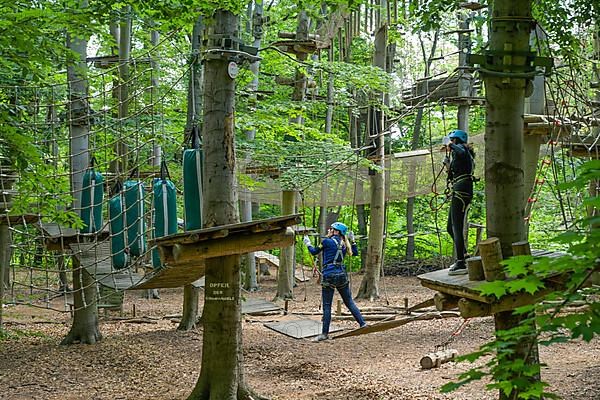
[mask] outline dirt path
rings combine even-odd
[[[148,317],[143,324],[102,318],[100,329],[105,338],[96,345],[59,346],[58,342],[68,331],[70,324],[69,315],[37,308],[18,306],[5,309],[6,327],[12,331],[21,333],[19,339],[0,342],[0,398],[13,400],[38,399],[185,399],[195,384],[200,370],[202,331],[178,332],[176,322],[162,317],[181,313],[182,290],[162,290],[160,300],[141,299],[138,292],[126,292],[125,313],[130,317],[134,303],[138,316]],[[379,399],[496,399],[496,393],[483,391],[484,383],[474,384],[448,395],[439,394],[439,387],[469,368],[469,364],[449,362],[440,368],[425,371],[420,369],[419,359],[447,339],[463,322],[459,318],[414,322],[389,331],[350,338],[316,343],[284,336],[264,327],[263,322],[283,319],[282,315],[248,316],[244,323],[244,351],[247,380],[260,393],[277,400],[324,399],[372,400]],[[543,369],[543,378],[551,384],[551,389],[566,399],[592,400],[600,398],[600,351],[599,340],[587,344],[578,342],[540,349],[541,360],[548,365]],[[431,297],[433,292],[420,286],[416,278],[386,277],[381,289],[391,306],[402,306],[406,297],[411,305]],[[492,338],[494,330],[492,318],[472,319],[452,345],[461,354],[476,350],[479,345]],[[306,299],[303,283],[295,289],[296,300],[289,305],[292,313],[319,312],[320,288],[313,283],[307,283]],[[275,292],[275,281],[263,279],[261,292],[244,294],[250,298],[272,299]],[[360,308],[387,306],[386,299],[374,303],[358,302]],[[349,321],[335,322],[352,329],[356,323]],[[353,285],[356,291],[360,280],[360,276],[354,278]]]

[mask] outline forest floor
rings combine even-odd
[[[143,299],[139,291],[126,292],[123,319],[112,310],[107,317],[101,312],[100,324],[103,340],[94,345],[58,345],[71,326],[70,315],[41,308],[11,306],[4,308],[4,319],[11,338],[0,342],[0,398],[13,400],[40,399],[185,399],[195,385],[201,366],[202,328],[186,332],[177,331],[176,315],[181,313],[183,294],[181,289],[160,290],[161,298],[156,300]],[[388,399],[496,399],[497,392],[485,391],[485,381],[469,385],[449,394],[440,394],[440,387],[474,365],[449,361],[438,368],[422,370],[419,363],[421,357],[451,337],[462,325],[462,318],[417,321],[383,332],[315,343],[308,339],[295,339],[266,328],[264,322],[298,318],[320,319],[320,288],[314,281],[301,283],[294,289],[295,301],[289,302],[289,315],[243,316],[243,354],[247,382],[260,394],[275,400],[320,399],[347,400]],[[565,399],[600,399],[600,341],[596,339],[590,343],[574,342],[539,348],[543,364],[542,376],[550,385],[550,389]],[[386,307],[401,308],[407,298],[409,306],[431,298],[434,292],[421,286],[416,277],[386,276],[380,284],[381,299],[373,302],[361,300],[356,303],[364,310]],[[472,318],[450,345],[462,355],[477,350],[480,345],[494,337],[493,318]],[[243,294],[247,298],[272,300],[276,291],[276,282],[273,277],[261,279],[261,291]],[[333,321],[346,329],[355,329],[355,321]],[[362,275],[353,275],[352,282],[354,294],[358,289]],[[64,299],[56,298],[54,306],[59,307]],[[478,360],[475,365],[483,365],[486,360]]]

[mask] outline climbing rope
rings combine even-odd
[[[438,345],[436,345],[434,351],[446,350],[451,343],[462,333],[469,322],[471,318],[464,318],[462,322],[458,327],[458,328],[453,331],[445,341]]]

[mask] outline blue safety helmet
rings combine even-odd
[[[453,138],[457,138],[463,143],[467,143],[468,141],[468,135],[465,131],[461,130],[455,130],[451,132],[448,137],[451,139]]]
[[[337,230],[344,236],[346,235],[348,229],[346,225],[340,222],[334,222],[331,226],[331,228]]]

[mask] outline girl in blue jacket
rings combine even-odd
[[[352,232],[348,232],[347,226],[339,222],[335,222],[330,227],[326,236],[319,247],[313,247],[308,236],[304,236],[303,240],[312,255],[316,255],[322,251],[323,253],[323,263],[321,283],[322,287],[323,318],[322,333],[315,338],[315,341],[320,341],[328,339],[328,335],[331,319],[331,310],[334,292],[334,289],[337,289],[344,303],[358,323],[360,327],[364,327],[366,324],[364,319],[352,298],[347,272],[343,260],[346,254],[351,256],[358,255],[358,249],[354,241],[354,236]]]

